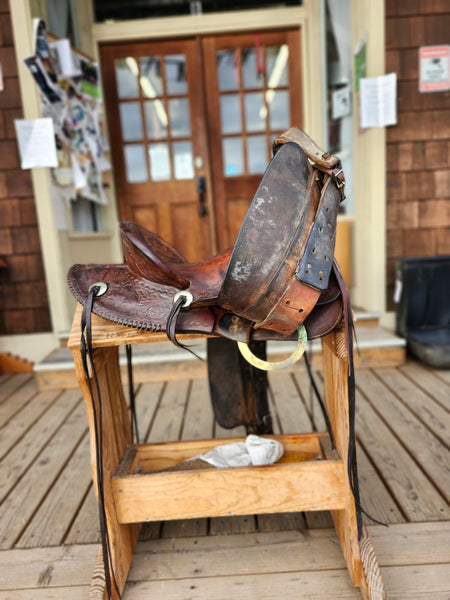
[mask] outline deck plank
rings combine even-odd
[[[182,440],[207,439],[213,437],[214,423],[214,416],[210,398],[209,387],[207,379],[203,378],[193,380],[188,401],[181,437]]]
[[[364,394],[371,404],[373,408],[395,434],[397,438],[426,473],[446,500],[450,502],[450,452],[411,411],[401,400],[378,378],[372,372],[366,371],[359,375],[359,385]]]
[[[299,371],[293,374],[294,379],[303,396],[307,413],[312,424],[314,430],[324,432],[327,430],[324,417],[316,397],[313,393],[311,383],[307,371]],[[320,372],[313,372],[314,381],[321,396],[323,399],[323,380]]]
[[[24,373],[14,374],[14,376],[3,376],[6,378],[2,380],[2,384],[0,387],[0,404],[2,403],[15,393],[24,385],[31,380],[34,381],[32,374],[27,372],[28,373]],[[35,383],[36,389],[37,391],[37,386]]]
[[[271,372],[269,375],[269,380],[272,393],[279,417],[282,434],[299,433],[297,432],[307,433],[312,431],[312,425],[307,412],[292,376],[279,373]]]
[[[38,416],[33,425],[13,448],[0,464],[0,501],[2,501],[39,455],[44,447],[51,441],[55,433],[81,400],[81,393],[77,390],[70,390],[61,394],[53,391],[49,397],[46,392],[39,396],[35,397],[32,412]],[[52,401],[50,407],[41,414],[41,400],[46,408],[48,397]]]
[[[38,392],[37,386],[35,381],[33,378],[29,378],[13,392],[13,401],[5,401],[0,404],[0,427],[4,427],[5,424],[10,423],[11,419],[17,415],[30,401]]]
[[[257,526],[258,531],[263,532],[268,532],[290,530],[305,530],[307,526],[304,514],[300,512],[296,512],[292,513],[260,514],[256,516]]]
[[[141,443],[147,441],[151,424],[155,416],[162,393],[165,385],[163,381],[155,382],[144,383],[137,389],[135,399],[137,422],[138,420],[138,429]]]
[[[40,588],[59,588],[73,585],[80,586],[90,585],[98,549],[98,544],[91,545],[61,546],[46,548],[0,550],[0,590],[4,591],[20,589],[28,591],[28,598],[35,597],[34,592]],[[29,590],[33,590],[32,595]]]
[[[372,517],[382,523],[388,524],[405,522],[405,518],[399,508],[393,497],[385,486],[383,481],[377,472],[363,448],[359,444],[358,449],[358,473],[361,504],[364,510]],[[372,520],[363,514],[363,521],[367,524],[371,524]]]
[[[354,600],[361,600],[361,595],[359,589],[353,587],[349,579],[347,570],[343,568],[339,570],[319,571],[307,571],[288,573],[263,573],[223,577],[179,579],[172,579],[165,581],[148,581],[133,583],[127,583],[123,596],[123,600],[141,600],[151,598],[155,600],[183,600],[194,597],[199,600],[224,600],[230,598],[238,598],[242,600],[271,600],[280,597],[280,590],[284,597],[298,598],[299,590],[302,590],[303,598],[318,600],[330,600],[330,593],[335,598]]]
[[[190,384],[189,380],[177,380],[175,381],[168,381],[162,397],[154,420],[148,438],[150,442],[155,442],[174,441],[178,440],[182,429],[185,408]]]
[[[450,370],[433,370],[423,365],[416,361],[410,361],[403,365],[399,368],[401,372],[408,376],[418,388],[430,395],[448,411],[450,411]],[[447,373],[447,384],[443,382]]]
[[[434,564],[430,565],[416,565],[397,567],[381,567],[381,573],[385,587],[389,591],[389,600],[403,600],[406,598],[409,600],[447,600],[450,596],[450,564]]]
[[[366,452],[379,471],[383,476],[384,481],[396,499],[403,512],[410,521],[445,520],[450,519],[450,507],[430,482],[428,478],[391,431],[366,400],[362,394],[357,393],[357,404],[356,427],[359,432],[359,437]]]
[[[53,390],[36,394],[35,387],[31,381],[31,385],[26,383],[14,397],[16,399],[14,403],[5,403],[0,406],[0,410],[6,422],[1,429],[0,442],[0,457],[3,458],[28,431],[34,424],[37,420],[41,419],[43,415],[61,393],[57,390]],[[11,410],[1,411],[2,408]]]
[[[39,455],[37,459],[20,480],[9,495],[7,501],[3,504],[0,516],[0,548],[10,548],[22,534],[25,527],[43,500],[70,456],[87,430],[86,418],[83,404],[79,401],[73,413],[69,416]]]
[[[97,502],[92,483],[84,500],[76,515],[72,524],[63,542],[67,545],[100,543],[99,515]]]
[[[426,522],[402,524],[393,524],[388,527],[382,527],[378,525],[369,526],[368,530],[371,536],[380,566],[390,566],[437,564],[450,562],[450,521],[441,522]]]
[[[34,589],[32,593],[33,600],[59,600],[63,599],[78,600],[87,600],[89,593],[90,585],[83,586],[77,585],[68,587],[46,588]],[[30,600],[30,590],[26,589],[17,589],[13,591],[0,591],[0,600]]]
[[[52,487],[16,545],[19,548],[27,548],[39,546],[55,546],[61,544],[67,531],[71,524],[73,517],[77,512],[90,486],[91,481],[90,464],[90,448],[88,431],[83,438],[65,467],[58,480],[58,484]]]
[[[412,380],[399,369],[384,369],[376,374],[379,379],[419,418],[443,443],[450,447],[450,412],[435,400],[432,396],[416,386]],[[442,397],[446,392],[442,388],[440,395]],[[450,397],[450,387],[448,393]]]

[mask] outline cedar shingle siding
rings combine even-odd
[[[51,330],[50,320],[33,191],[30,172],[21,170],[14,128],[14,119],[23,117],[9,6],[8,0],[0,0],[0,59],[4,80],[4,90],[0,92],[0,257],[7,267],[0,267],[0,335],[45,332]]]
[[[386,72],[396,72],[398,77],[398,126],[387,128],[387,245],[388,309],[395,309],[392,299],[394,286],[394,262],[396,258],[450,254],[450,92],[419,93],[418,88],[419,66],[419,46],[450,45],[450,2],[446,0],[386,0]]]

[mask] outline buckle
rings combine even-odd
[[[345,181],[344,173],[342,168],[338,168],[340,169],[335,169],[331,172],[331,176],[333,179],[335,183],[337,188],[340,189],[344,187],[346,182]]]

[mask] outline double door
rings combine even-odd
[[[210,36],[162,41],[105,44],[101,48],[101,63],[115,184],[120,219],[137,222],[170,242],[190,261],[201,260],[233,244],[246,211],[271,156],[271,143],[275,136],[292,125],[302,126],[302,98],[300,80],[300,33],[297,29],[282,31],[221,36]]]

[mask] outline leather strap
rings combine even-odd
[[[273,145],[273,149],[274,155],[282,145],[289,142],[297,143],[313,163],[313,167],[331,177],[335,183],[337,188],[341,191],[341,202],[345,197],[343,190],[345,183],[345,177],[342,168],[340,158],[322,150],[303,130],[296,128],[290,128],[274,140]]]
[[[340,158],[322,150],[303,130],[296,128],[290,128],[274,140],[273,145],[273,150],[275,154],[281,145],[288,142],[294,142],[300,146],[311,161],[316,165],[328,170],[333,170],[336,166],[340,164]]]
[[[100,289],[96,283],[90,287],[83,309],[81,319],[81,333],[80,348],[84,372],[90,395],[94,420],[96,467],[99,519],[107,598],[112,600],[112,589],[111,582],[112,580],[119,599],[121,597],[113,569],[111,547],[107,522],[104,492],[103,451],[103,417],[102,402],[99,383],[95,365],[92,341],[92,330],[91,319],[94,301]]]

